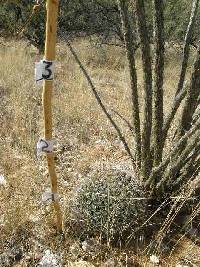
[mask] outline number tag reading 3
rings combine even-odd
[[[36,62],[35,65],[35,78],[36,82],[44,80],[53,80],[54,78],[54,63],[53,61],[41,60],[40,62]]]

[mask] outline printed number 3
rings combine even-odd
[[[42,74],[43,79],[48,80],[52,80],[52,72],[51,67],[53,63],[54,62],[46,61],[44,59],[43,63],[45,64],[45,70],[47,74]]]

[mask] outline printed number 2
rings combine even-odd
[[[44,139],[40,139],[40,142],[39,140],[42,150],[43,151],[47,151],[44,149],[47,149],[49,145],[48,144]]]
[[[48,80],[52,80],[53,79],[52,76],[52,72],[51,67],[53,63],[54,62],[49,61],[45,61],[44,59],[43,63],[45,64],[45,70],[47,74],[42,74],[43,79]]]

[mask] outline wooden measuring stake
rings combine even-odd
[[[50,61],[54,61],[55,59],[56,46],[57,28],[58,8],[59,4],[59,0],[47,0],[46,5],[47,13],[46,30],[45,53],[45,60]],[[45,140],[52,140],[52,100],[53,80],[44,80],[43,91],[43,104],[44,120],[44,124]],[[53,153],[47,153],[47,158],[49,175],[51,180],[51,188],[53,194],[57,194],[57,177],[55,168],[54,155]],[[62,214],[58,199],[54,199],[53,204],[55,211],[57,219],[57,227],[59,232],[62,232]]]

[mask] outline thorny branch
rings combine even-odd
[[[151,169],[150,161],[151,157],[150,145],[151,141],[152,119],[152,60],[151,55],[150,40],[149,33],[147,25],[147,18],[145,8],[144,0],[135,0],[138,26],[138,31],[140,36],[142,56],[143,73],[144,79],[144,112],[143,110],[144,117],[143,124],[142,139],[141,166],[142,166],[141,170],[144,181],[148,179]]]
[[[83,73],[88,82],[95,97],[99,105],[116,131],[117,131],[119,138],[123,144],[125,149],[132,160],[134,167],[136,167],[135,165],[135,161],[130,149],[127,142],[120,129],[112,117],[107,110],[100,97],[92,80],[90,76],[81,62],[77,54],[71,45],[69,41],[67,41],[67,44],[71,52]]]
[[[163,0],[153,0],[154,12],[154,25],[155,53],[154,51],[155,57],[154,79],[153,94],[153,102],[154,106],[153,111],[153,132],[154,154],[154,166],[157,166],[162,161],[163,141],[163,136],[162,132],[163,124],[163,91],[164,69],[164,55],[165,51],[164,28],[164,5]]]
[[[139,112],[140,114],[139,106],[138,95],[137,76],[135,60],[135,39],[137,39],[133,36],[133,32],[130,25],[128,13],[128,2],[125,0],[118,0],[118,4],[120,13],[121,20],[123,33],[124,35],[124,42],[126,47],[126,51],[129,69],[131,85],[131,89],[132,109],[132,114],[134,130],[134,134],[133,136],[135,141],[136,159],[136,163],[140,169],[141,163],[141,142],[140,123],[140,119]]]
[[[195,22],[197,12],[199,3],[199,0],[193,0],[190,18],[188,25],[188,26],[185,37],[183,52],[183,56],[182,60],[180,76],[177,87],[174,101],[172,109],[169,114],[168,114],[164,123],[163,136],[163,146],[167,136],[167,135],[173,120],[178,109],[182,101],[186,94],[185,93],[184,85],[187,67],[188,65],[190,46],[191,39],[192,37],[192,33]]]
[[[164,172],[171,160],[171,159],[175,157],[180,149],[182,150],[182,145],[183,147],[185,143],[194,133],[200,129],[200,117],[195,123],[191,129],[187,132],[185,134],[175,145],[171,151],[166,158],[166,159],[163,160],[161,164],[153,169],[151,174],[145,185],[147,187],[149,187],[152,183],[153,181],[158,179],[158,177],[162,177],[163,172]]]

